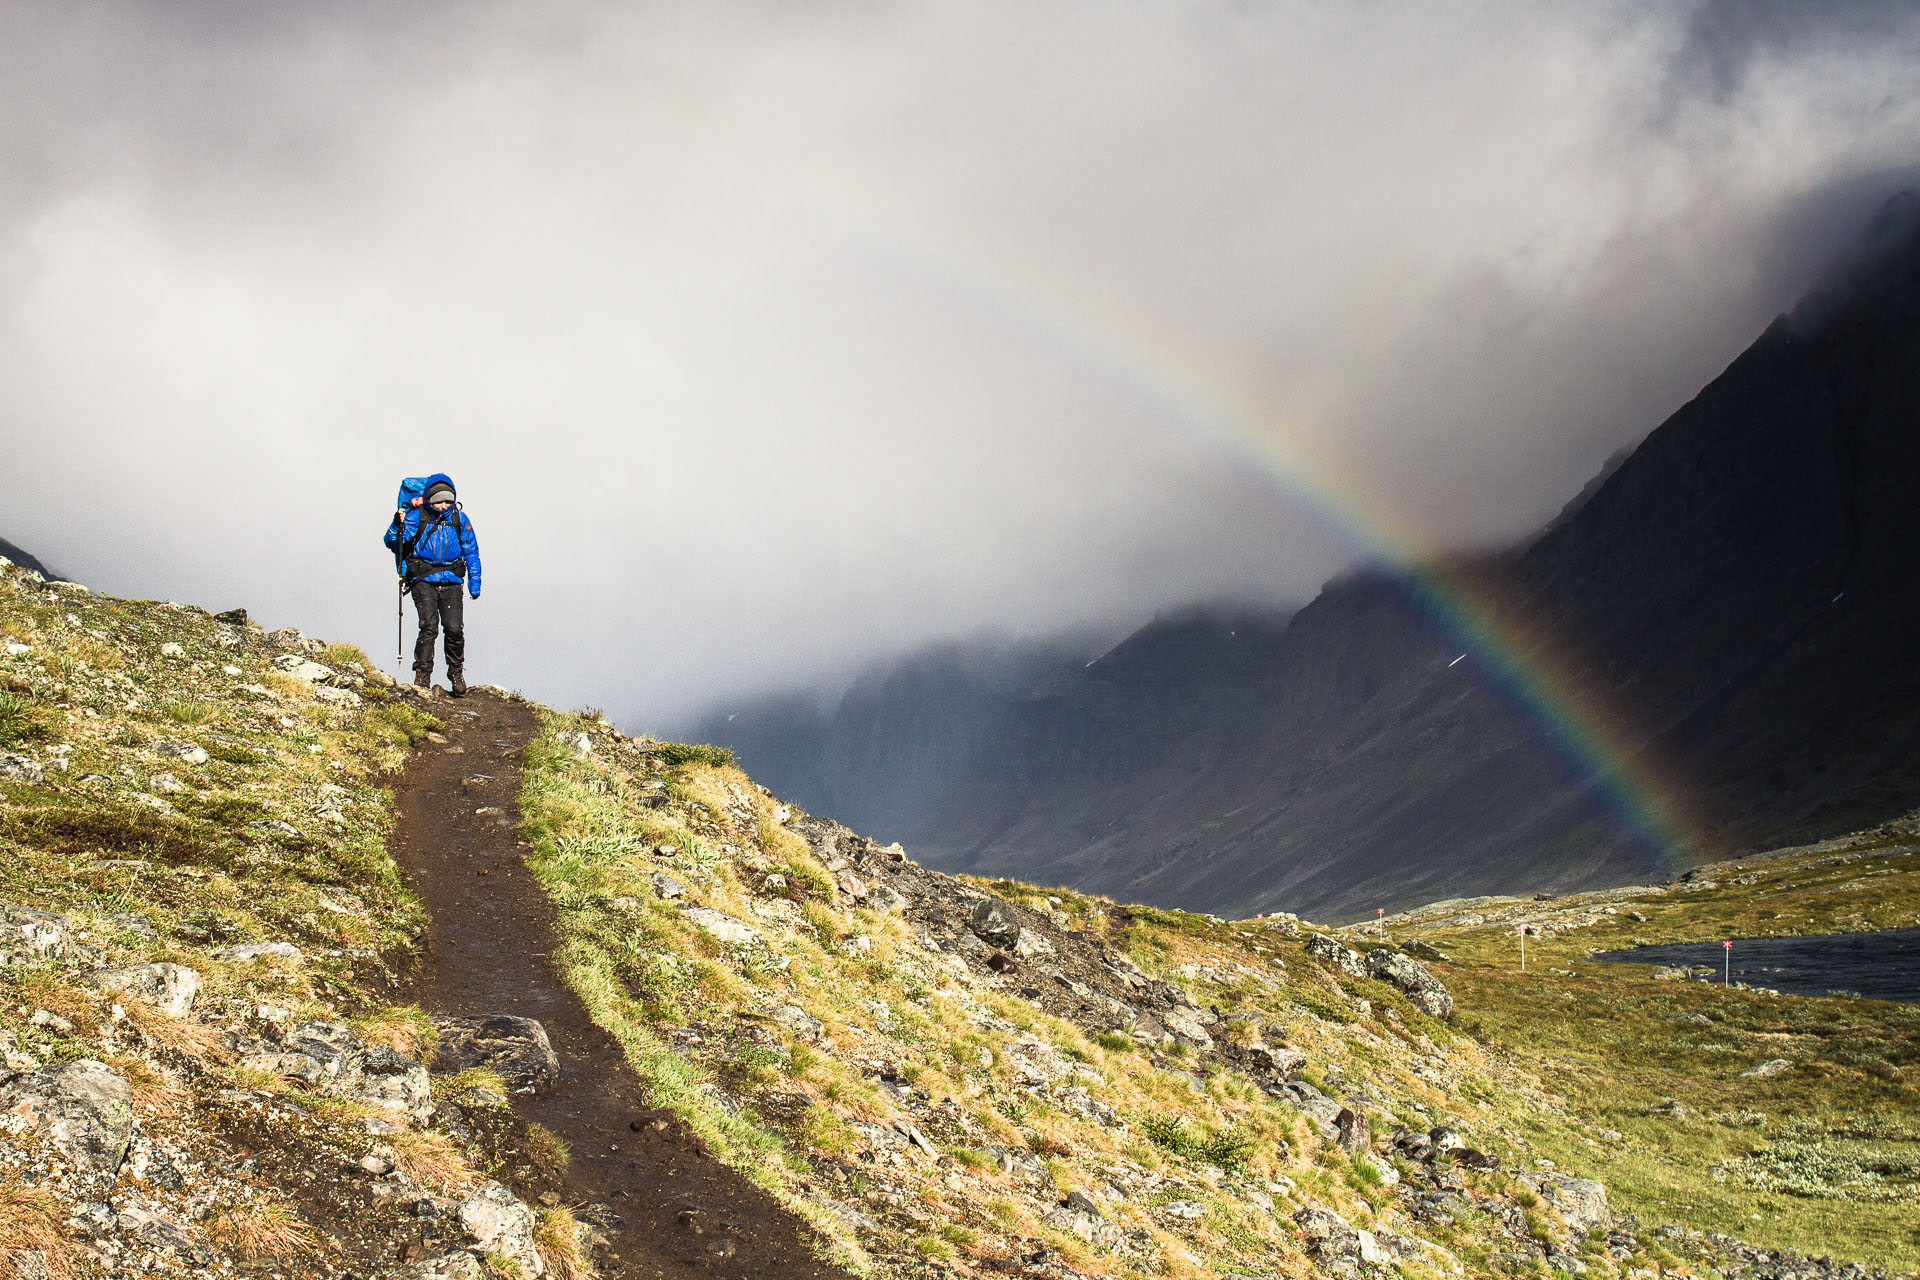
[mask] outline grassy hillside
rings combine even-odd
[[[1384,946],[1283,920],[1232,923],[1012,882],[950,878],[769,796],[717,750],[622,736],[595,714],[545,711],[522,775],[528,859],[559,911],[553,961],[664,1108],[818,1226],[821,1254],[871,1275],[1703,1275],[1748,1264],[1697,1227],[1905,1267],[1915,1258],[1907,1173],[1911,1022],[1884,1006],[1723,993],[1584,964],[1588,945],[1677,938],[1703,909],[1773,911],[1808,928],[1843,910],[1877,923],[1906,867],[1896,857],[1798,869],[1783,894],[1764,879],[1620,900],[1648,918],[1629,922],[1583,902],[1508,904],[1390,921],[1387,933],[1437,942],[1457,1010],[1373,973],[1359,950]],[[447,712],[388,687],[361,654],[169,603],[113,600],[0,565],[0,1276],[182,1274],[379,1275],[424,1252],[466,1256],[476,1275],[589,1275],[604,1244],[558,1201],[532,1213],[538,1230],[518,1252],[470,1237],[457,1210],[491,1179],[531,1181],[570,1156],[517,1118],[498,1076],[425,1073],[433,1031],[405,988],[428,924],[386,849],[394,805],[386,783]],[[1560,924],[1523,981],[1505,971],[1508,907]],[[1866,1170],[1838,1191],[1787,1185],[1803,1149],[1816,1170]],[[66,1129],[47,1121],[48,1089],[96,1087]],[[1794,1073],[1753,1082],[1731,1070],[1786,1056]],[[1610,1217],[1594,1177],[1638,1217]]]
[[[1677,981],[1654,966],[1590,962],[1591,953],[1639,945],[1906,927],[1920,923],[1920,871],[1913,831],[1899,825],[1847,840],[1714,865],[1666,886],[1547,899],[1492,899],[1440,904],[1353,931],[1383,938],[1421,938],[1451,954],[1454,964],[1437,966],[1469,1012],[1463,1024],[1501,1057],[1536,1074],[1564,1097],[1571,1116],[1606,1131],[1597,1166],[1618,1203],[1647,1217],[1678,1220],[1780,1247],[1814,1248],[1911,1268],[1920,1249],[1920,1007],[1841,996],[1818,998],[1775,995],[1709,981]],[[1563,1159],[1580,1152],[1552,1128],[1528,1129],[1539,1149]],[[1530,925],[1526,975],[1519,974],[1519,926]]]

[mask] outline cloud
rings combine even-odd
[[[605,704],[635,727],[676,720],[712,698],[778,683],[833,681],[872,657],[943,635],[1117,626],[1190,598],[1299,599],[1357,554],[1510,538],[1550,516],[1606,456],[1676,407],[1782,309],[1915,161],[1914,21],[1902,8],[1699,5],[1560,9],[1510,5],[843,3],[820,5],[13,4],[0,23],[0,532],[99,589],[234,605],[383,653],[392,586],[374,537],[401,474],[451,470],[480,528],[489,589],[470,619],[474,672],[564,702]]]

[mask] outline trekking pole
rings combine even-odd
[[[403,671],[403,621],[405,586],[403,579],[397,588],[396,603],[396,673]]]

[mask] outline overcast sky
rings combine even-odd
[[[1305,600],[1382,526],[1415,549],[1510,539],[1547,519],[1615,449],[1644,435],[1743,348],[1920,163],[1920,8],[1907,3],[1264,3],[1259,0],[645,3],[10,2],[0,9],[0,533],[97,590],[228,607],[392,655],[393,574],[377,540],[401,475],[451,471],[481,535],[486,592],[469,613],[470,677],[614,711],[627,729],[673,724],[702,706],[782,684],[831,687],[855,665],[936,637],[1126,626],[1189,599]]]

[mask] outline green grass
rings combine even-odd
[[[1620,915],[1528,943],[1528,973],[1521,975],[1511,929],[1494,925],[1421,932],[1455,957],[1455,964],[1433,966],[1459,1001],[1463,1025],[1501,1054],[1555,1086],[1586,1133],[1530,1120],[1529,1136],[1544,1156],[1585,1166],[1606,1183],[1615,1204],[1650,1219],[1727,1232],[1762,1245],[1838,1255],[1902,1269],[1920,1267],[1920,1132],[1910,1118],[1920,1114],[1920,1007],[1850,998],[1773,996],[1701,982],[1653,982],[1650,967],[1588,961],[1588,953],[1640,944],[1911,925],[1920,902],[1920,872],[1912,858],[1869,849],[1857,861],[1794,869],[1818,855],[1796,855],[1703,874],[1721,887],[1624,901]],[[1751,1079],[1740,1072],[1777,1057],[1795,1064],[1784,1076]],[[1685,1109],[1678,1117],[1652,1110],[1669,1098]]]
[[[678,768],[693,764],[721,767],[731,766],[735,761],[734,753],[728,748],[707,744],[691,744],[672,742],[664,742],[653,745],[650,752],[669,768]]]

